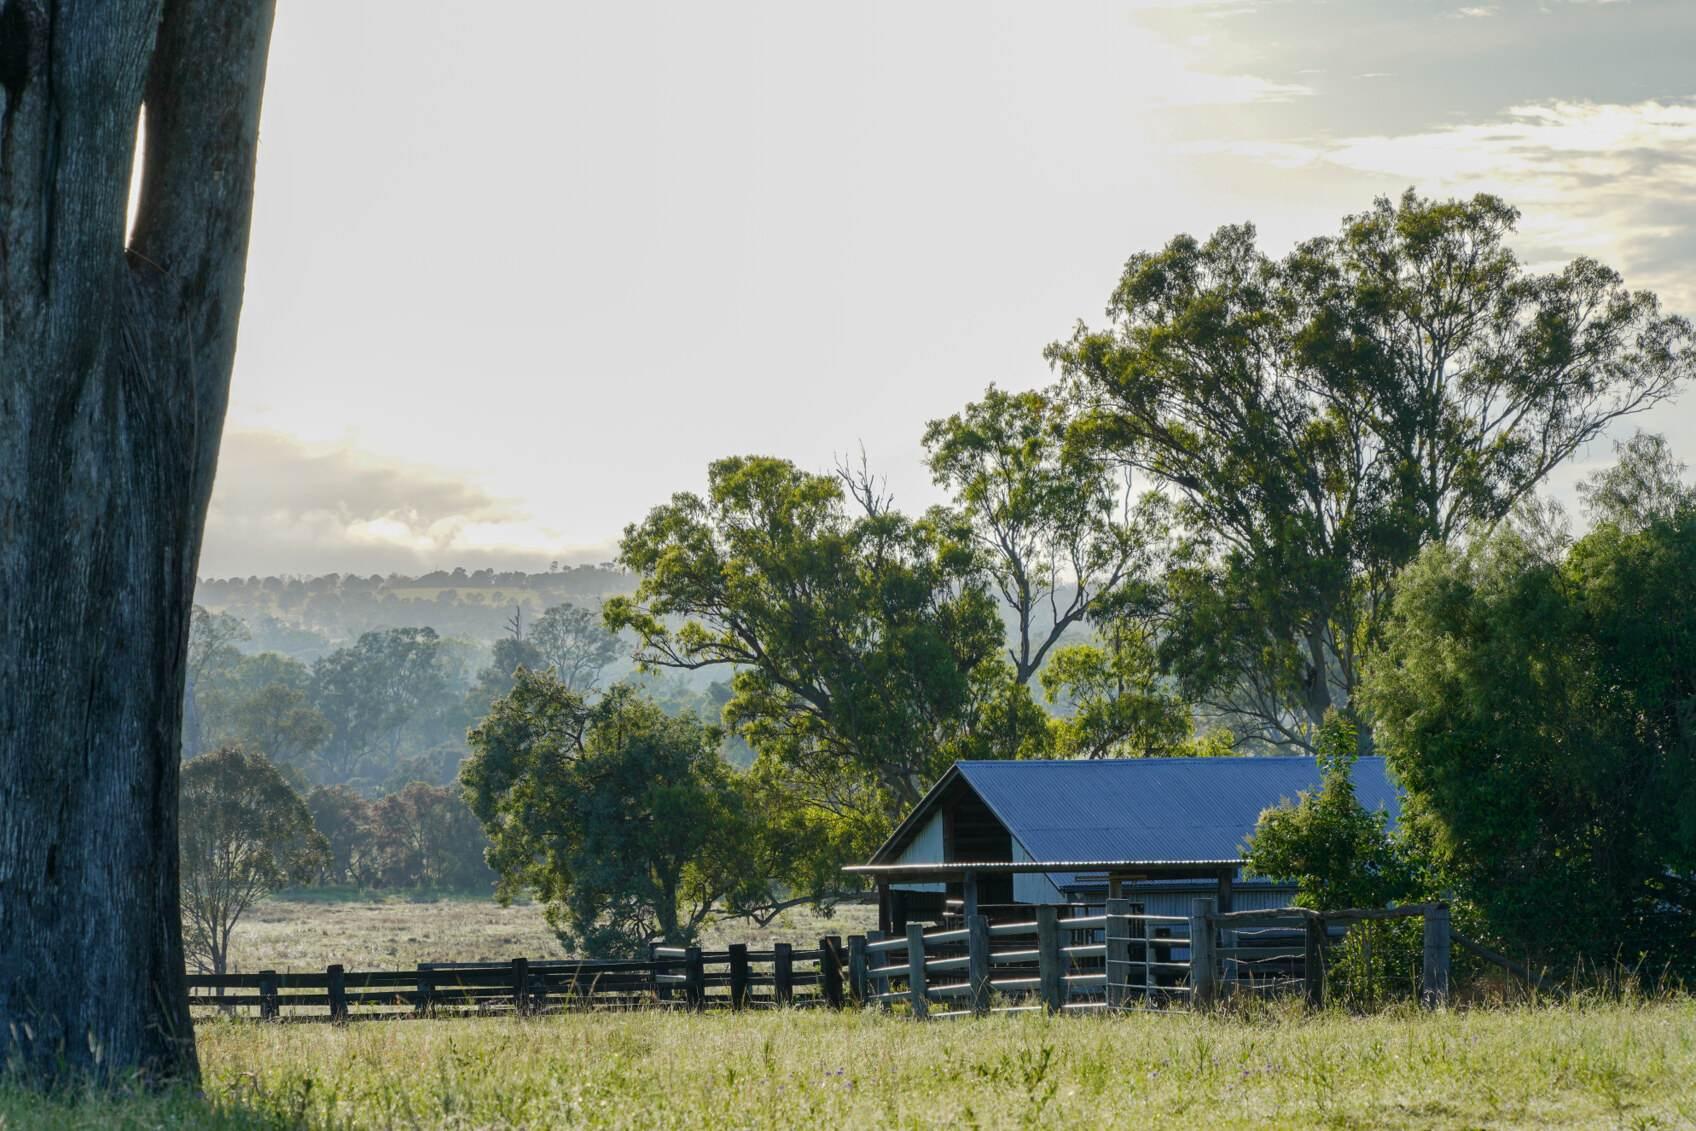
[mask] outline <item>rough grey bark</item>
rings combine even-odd
[[[0,1052],[25,1078],[44,1085],[76,1077],[190,1077],[197,1069],[184,984],[178,884],[177,773],[185,657],[195,571],[226,404],[243,284],[261,93],[273,0],[0,0]],[[139,111],[147,111],[143,196],[126,249],[126,209]]]

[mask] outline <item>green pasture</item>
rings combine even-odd
[[[1696,1002],[1677,999],[1650,1003],[1597,1003],[1425,1013],[1410,1009],[1357,1017],[1336,1010],[1309,1017],[1281,1005],[1252,1016],[1003,1017],[921,1024],[893,1015],[801,1011],[696,1015],[662,1012],[321,1025],[212,1022],[200,1026],[204,1094],[42,1099],[0,1089],[0,1128],[458,1128],[1073,1127],[1688,1127],[1696,1125]]]

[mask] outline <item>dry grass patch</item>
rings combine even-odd
[[[261,902],[238,924],[230,952],[234,970],[320,970],[334,962],[355,970],[411,968],[424,961],[505,961],[521,956],[536,959],[565,957],[561,946],[545,922],[540,905],[525,903],[504,907],[490,899],[460,896],[413,898],[395,895],[299,892]],[[786,912],[767,928],[742,920],[714,924],[705,933],[702,944],[712,948],[736,941],[762,945],[780,940],[811,949],[822,935],[862,933],[875,926],[875,907],[855,905],[841,907],[833,917],[819,916],[801,907]]]

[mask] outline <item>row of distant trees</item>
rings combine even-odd
[[[398,627],[368,632],[342,647],[326,651],[310,663],[272,651],[250,652],[250,627],[234,615],[197,606],[192,617],[184,709],[184,755],[188,758],[231,743],[267,755],[303,790],[311,785],[348,785],[368,795],[391,791],[416,780],[438,785],[451,783],[466,752],[465,733],[509,686],[516,666],[551,667],[573,688],[592,689],[622,657],[616,637],[603,626],[596,610],[558,603],[490,648],[473,640],[442,637],[432,627]]]
[[[632,580],[611,564],[568,567],[545,572],[445,569],[420,575],[341,575],[201,578],[196,587],[196,601],[243,621],[249,629],[251,650],[279,652],[308,662],[368,632],[427,623],[444,637],[459,637],[485,644],[505,635],[515,612],[527,624],[551,607],[566,603],[595,608],[604,597],[629,591]]]

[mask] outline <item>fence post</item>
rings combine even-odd
[[[1059,1011],[1065,1003],[1065,991],[1064,970],[1060,948],[1057,908],[1051,905],[1037,907],[1039,976],[1041,1001],[1049,1012]]]
[[[275,1020],[279,1018],[280,1011],[279,1002],[279,991],[276,971],[263,969],[260,973],[260,1020]]]
[[[345,1022],[348,1018],[348,1008],[346,997],[344,968],[340,963],[327,966],[327,990],[331,1022]]]
[[[908,966],[909,998],[914,1017],[918,1019],[928,1018],[928,1002],[926,985],[924,929],[922,924],[914,922],[907,925],[906,932]]]
[[[819,940],[819,964],[821,991],[827,1007],[840,1010],[844,1003],[841,957],[842,944],[840,936],[826,936]]]
[[[1324,945],[1326,936],[1326,925],[1322,915],[1313,913],[1304,916],[1304,938],[1303,971],[1305,997],[1309,1008],[1323,1008],[1325,1001]]]
[[[867,951],[868,975],[872,989],[877,998],[879,1007],[887,1012],[892,1006],[887,997],[890,991],[890,982],[887,974],[877,975],[870,974],[870,969],[892,964],[891,954],[889,950]],[[866,935],[868,942],[883,941],[887,936],[881,931],[871,931]]]
[[[656,942],[650,942],[648,949],[649,955],[651,984],[657,1001],[669,1001],[672,997],[672,985],[659,982],[660,969],[658,951],[661,945]]]
[[[1125,1002],[1130,960],[1131,924],[1130,917],[1132,902],[1123,898],[1110,898],[1106,901],[1105,956],[1104,966],[1106,977],[1105,998],[1107,1009],[1112,1010],[1121,1008]]]
[[[1447,1004],[1450,990],[1451,950],[1451,930],[1450,913],[1446,904],[1427,904],[1423,918],[1423,953],[1422,1002],[1428,1008],[1439,1008]]]
[[[511,999],[514,1012],[520,1016],[529,1013],[528,988],[528,958],[520,956],[511,960]]]
[[[749,983],[750,971],[747,944],[729,944],[728,949],[729,975],[731,1002],[731,1009],[736,1010],[745,1009],[749,1002]]]
[[[857,934],[848,937],[848,993],[850,1001],[856,1006],[864,1006],[867,998],[867,965],[866,936]]]
[[[1192,898],[1189,922],[1190,979],[1192,1003],[1196,1009],[1208,1008],[1213,1003],[1217,988],[1213,917],[1216,912],[1216,901],[1211,897]]]
[[[774,992],[776,1004],[781,1007],[791,1004],[793,997],[793,960],[791,943],[779,942],[773,945]]]
[[[697,946],[687,947],[685,953],[685,1001],[688,1009],[698,1011],[705,1008],[704,965],[701,948]]]
[[[417,966],[417,975],[414,1011],[417,1016],[427,1016],[432,1012],[433,981],[430,973],[434,964],[421,962]]]
[[[987,919],[982,914],[974,914],[967,919],[968,937],[968,974],[971,991],[970,1000],[972,1013],[981,1015],[989,1012],[991,989],[991,938]]]

